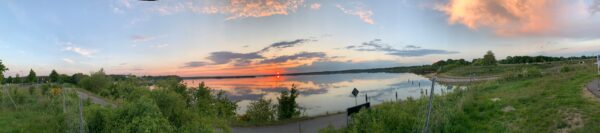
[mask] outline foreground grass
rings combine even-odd
[[[42,94],[39,88],[36,88],[31,91],[29,89],[18,86],[2,86],[0,93],[2,93],[0,96],[0,131],[3,132],[74,132],[78,131],[79,118],[78,115],[78,105],[79,100],[74,92],[66,90],[64,90],[58,95],[54,96],[50,94]]]
[[[442,69],[443,73],[440,73],[440,75],[445,76],[449,76],[454,77],[452,76],[463,77],[468,77],[472,75],[470,74],[474,74],[471,76],[479,77],[500,76],[505,73],[508,72],[514,71],[518,71],[524,68],[530,68],[534,67],[537,68],[546,69],[554,66],[557,64],[528,64],[530,65],[524,64],[500,64],[497,66],[462,66],[450,68],[446,68],[449,70],[446,70]]]
[[[492,81],[476,84],[465,90],[453,90],[456,92],[441,96],[435,96],[434,107],[430,124],[431,132],[595,132],[600,131],[600,101],[583,96],[585,84],[597,77],[594,66],[588,65],[570,65],[572,71],[566,72],[546,73],[542,77]],[[371,110],[363,111],[356,116],[348,128],[337,130],[330,128],[322,130],[322,132],[419,132],[423,130],[427,99],[409,100],[397,103],[385,103]],[[541,67],[542,69],[551,67]]]

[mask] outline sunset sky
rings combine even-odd
[[[108,73],[115,74],[200,76],[264,74],[368,68],[429,64],[440,59],[455,58],[471,59],[480,57],[488,50],[495,52],[498,59],[513,55],[578,56],[600,54],[600,0],[321,0],[161,0],[153,2],[128,0],[71,0],[59,1],[19,0],[2,0],[0,5],[0,59],[10,70],[4,75],[25,74],[32,68],[40,75],[46,75],[54,68],[60,73],[72,74],[78,72],[86,73],[104,68]]]

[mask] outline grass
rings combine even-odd
[[[525,67],[540,67],[545,68],[551,66],[547,64],[533,64],[529,65],[521,64],[499,64],[501,65],[493,66],[464,66],[452,68],[450,70],[446,70],[445,72],[440,74],[440,75],[445,76],[450,76],[467,77],[471,76],[472,73],[474,75],[472,76],[480,77],[499,76],[507,72],[520,70]]]
[[[543,76],[517,79],[489,81],[469,86],[467,90],[453,90],[456,92],[441,96],[436,96],[434,102],[434,109],[430,123],[432,132],[559,132],[563,131],[570,132],[596,132],[600,130],[600,104],[598,100],[583,96],[583,86],[594,78],[598,78],[595,65],[589,64],[582,65],[568,64],[556,64],[552,65],[536,66],[544,71],[560,65],[568,65],[574,71],[564,72],[546,72]],[[370,110],[364,111],[355,116],[351,124],[347,128],[336,130],[329,127],[321,132],[422,132],[427,104],[427,98],[400,102],[385,103]],[[500,65],[493,69],[491,73],[501,75],[523,66],[517,65],[508,66]],[[460,75],[459,70],[465,70],[470,67],[456,69],[453,74]]]
[[[0,128],[2,132],[59,132],[68,131],[73,132],[77,131],[78,117],[78,99],[75,93],[64,90],[65,96],[48,96],[51,94],[43,95],[42,96],[40,88],[35,88],[31,94],[28,87],[18,86],[2,86],[0,89],[2,89],[0,97]],[[65,106],[66,112],[63,112],[63,101]],[[16,108],[13,104],[12,101],[15,101]]]

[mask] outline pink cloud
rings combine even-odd
[[[310,8],[314,10],[316,10],[320,9],[321,5],[322,4],[316,3],[312,3],[314,4],[311,4]]]
[[[357,16],[363,21],[366,23],[370,24],[374,24],[375,22],[371,17],[374,13],[370,10],[360,7],[355,7],[355,9],[347,9],[341,5],[340,6],[339,4],[335,6],[344,12],[344,13],[352,15]]]
[[[449,16],[448,21],[451,24],[462,24],[471,29],[477,29],[483,27],[488,27],[494,30],[497,34],[504,35],[508,35],[528,33],[532,33],[537,34],[551,31],[552,26],[555,22],[552,17],[553,6],[557,6],[558,2],[550,0],[450,0],[446,5],[438,5],[436,9],[445,13]]]

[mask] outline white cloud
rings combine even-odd
[[[154,48],[163,48],[169,46],[169,44],[158,44],[156,45],[152,45],[149,47]]]
[[[61,59],[65,62],[72,64],[76,62],[75,61],[71,59],[67,58],[66,58]]]
[[[340,6],[339,4],[335,6],[344,12],[344,13],[356,16],[358,16],[360,19],[369,24],[374,24],[375,22],[371,17],[374,13],[370,10],[363,7],[359,6],[354,7],[354,9],[347,9],[341,5]]]
[[[86,57],[91,57],[95,52],[95,51],[82,48],[73,46],[69,46],[63,49],[66,51],[70,51]]]

